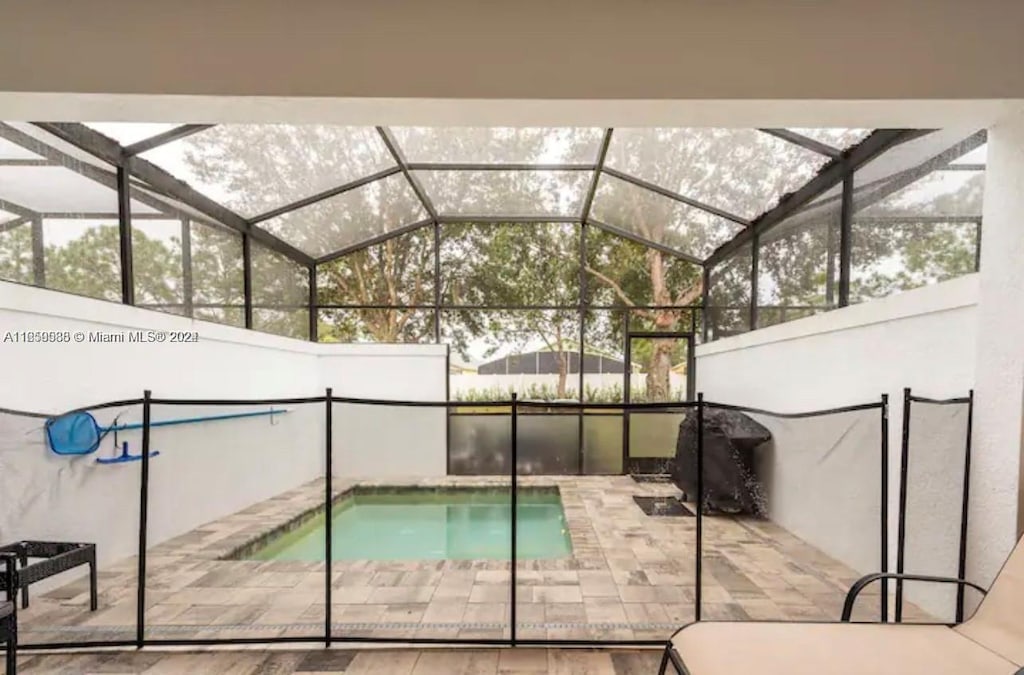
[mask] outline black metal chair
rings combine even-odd
[[[6,675],[16,675],[17,629],[17,609],[16,605],[17,579],[17,554],[4,552],[0,554],[4,564],[4,580],[5,600],[0,603],[0,641],[5,642],[6,652]]]

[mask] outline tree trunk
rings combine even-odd
[[[556,395],[557,398],[562,399],[567,398],[566,387],[567,381],[568,365],[567,361],[568,357],[567,352],[564,350],[562,340],[562,332],[560,323],[556,321],[556,333],[555,348],[557,356],[558,368],[558,377]]]
[[[647,396],[649,401],[658,402],[671,400],[671,381],[672,353],[676,343],[674,338],[653,340],[652,350],[646,378]]]
[[[646,384],[648,401],[668,401],[671,393],[670,377],[675,338],[653,340],[650,359],[646,369]],[[665,306],[673,304],[671,292],[667,285],[663,252],[651,249],[647,253],[652,285],[653,304]],[[676,327],[676,313],[671,310],[654,310],[653,315],[654,331],[673,331]]]

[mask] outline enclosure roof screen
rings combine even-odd
[[[699,263],[723,258],[791,195],[814,188],[832,168],[859,153],[861,163],[873,153],[895,153],[888,166],[875,165],[864,173],[905,170],[921,159],[910,130],[842,129],[401,127],[271,124],[216,124],[120,123],[60,124],[12,122],[0,124],[0,222],[67,217],[85,221],[116,218],[118,166],[126,172],[132,185],[132,220],[188,218],[212,226],[250,233],[262,244],[303,265],[321,262],[424,226],[460,222],[585,223]],[[964,138],[963,133],[925,135],[922,144],[939,152]],[[913,197],[897,193],[875,210],[890,211]],[[971,146],[958,162],[976,162],[979,150]],[[944,189],[955,190],[956,175]]]

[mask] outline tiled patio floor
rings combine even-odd
[[[558,486],[574,551],[570,558],[517,563],[517,636],[523,639],[659,640],[694,618],[695,518],[646,516],[633,501],[633,495],[674,495],[674,486],[637,482],[626,476],[544,477],[522,477],[522,486]],[[151,639],[318,636],[324,632],[325,563],[221,559],[269,531],[318,506],[324,494],[324,482],[315,481],[152,547],[147,554],[146,630]],[[333,634],[366,637],[507,638],[509,634],[509,562],[508,561],[337,561],[331,569]],[[847,588],[859,575],[769,521],[743,517],[711,516],[704,518],[703,619],[837,620]],[[88,612],[85,579],[33,596],[31,607],[20,614],[24,643],[135,639],[137,560],[130,558],[100,569],[100,610]],[[451,477],[427,480],[374,482],[360,481],[358,485],[419,486],[508,486],[503,478]],[[878,615],[878,591],[865,592],[857,616],[874,620]],[[335,492],[339,495],[356,483],[336,479]]]
[[[150,651],[119,653],[23,655],[19,660],[19,672],[25,675],[65,675],[86,673],[164,675],[187,673],[194,675],[214,674],[221,675],[322,675],[343,673],[350,675],[652,675],[658,671],[661,650],[633,651],[602,651],[585,649],[557,650],[528,649],[458,650],[390,650],[242,651],[210,651],[195,653],[171,653]]]

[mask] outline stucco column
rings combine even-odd
[[[1024,116],[1017,115],[989,129],[977,322],[976,383],[968,558],[968,577],[983,584],[990,583],[1016,540],[1024,510],[1019,507],[1023,448],[1022,427],[1024,404]]]

